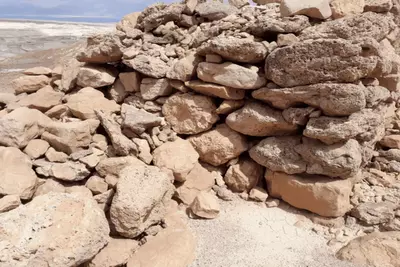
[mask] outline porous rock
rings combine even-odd
[[[247,157],[239,159],[238,163],[237,163],[229,167],[224,177],[224,180],[230,190],[234,192],[247,192],[254,188],[262,177],[263,175],[263,168],[258,164],[254,161]]]

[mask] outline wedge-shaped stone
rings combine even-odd
[[[50,78],[44,75],[41,75],[37,76],[22,76],[12,81],[12,84],[14,88],[16,94],[26,93],[30,93],[35,92],[40,89],[44,87],[50,83]]]
[[[45,112],[55,106],[61,104],[61,101],[64,96],[64,93],[55,91],[51,86],[46,86],[41,89],[40,89],[36,92],[28,95],[22,98],[18,103],[21,106],[23,106],[34,109],[37,109],[43,112]]]
[[[77,55],[77,60],[81,62],[96,63],[108,63],[115,62],[121,60],[122,56],[121,48],[121,44],[118,37],[112,34],[96,34],[98,35],[88,36],[86,46],[82,52]]]
[[[199,80],[192,80],[194,81],[185,82],[185,85],[198,93],[214,97],[218,97],[223,99],[234,100],[240,100],[244,98],[245,96],[245,90],[244,90],[233,88],[226,86],[209,83],[203,82]]]
[[[130,130],[139,135],[146,131],[148,129],[155,127],[160,126],[162,122],[162,118],[157,116],[142,109],[138,109],[133,106],[125,104],[122,105],[121,114],[123,119],[122,126]]]
[[[290,16],[295,15],[305,15],[309,17],[320,19],[327,19],[333,14],[329,5],[329,0],[310,0],[306,1],[296,0],[282,0],[280,5],[280,9],[282,17]]]
[[[177,61],[169,70],[166,75],[167,78],[172,79],[183,81],[190,81],[196,73],[197,65],[202,61],[201,57],[198,56],[193,53]]]
[[[98,88],[106,86],[113,84],[118,74],[115,68],[109,67],[105,67],[94,65],[86,65],[81,67],[77,76],[77,85],[84,87],[89,87]]]

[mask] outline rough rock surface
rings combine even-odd
[[[33,93],[23,98],[17,103],[21,106],[28,107],[28,108],[37,109],[43,112],[47,111],[48,110],[57,105],[61,104],[61,101],[64,95],[64,93],[55,91],[51,86],[46,86]]]
[[[89,87],[98,88],[110,85],[112,85],[114,82],[118,73],[114,69],[110,68],[97,66],[93,65],[87,65],[80,68],[79,72],[77,76],[77,85],[84,87]]]
[[[329,0],[310,0],[306,2],[297,0],[282,0],[280,6],[280,10],[283,17],[295,15],[305,15],[313,18],[322,19],[326,19],[328,18],[333,14],[329,5]]]
[[[343,0],[334,0],[330,2],[330,4],[332,11],[332,18],[336,19],[352,15],[360,14],[364,11],[365,0],[355,0],[351,1]]]
[[[82,62],[95,63],[107,63],[119,61],[122,57],[121,45],[119,40],[111,34],[100,34],[92,36],[87,38],[87,42],[86,47],[81,53],[77,55],[77,59]]]
[[[194,80],[185,83],[186,86],[199,93],[205,95],[222,98],[223,99],[236,100],[240,100],[244,98],[245,96],[245,90],[244,90],[233,88],[226,86],[209,83],[203,82],[199,80]]]
[[[229,189],[234,192],[240,192],[249,191],[256,186],[261,179],[263,175],[263,171],[264,171],[262,167],[252,160],[248,158],[241,158],[237,164],[230,166],[225,175],[224,180]]]
[[[213,194],[208,192],[202,191],[195,197],[195,198],[190,207],[191,210],[196,216],[207,219],[213,219],[217,217],[219,213],[219,209],[218,198]]]
[[[162,118],[148,112],[142,109],[138,109],[130,105],[124,104],[122,105],[121,114],[123,119],[122,126],[123,127],[128,129],[139,135],[147,130],[157,126],[160,126],[162,122]]]
[[[13,86],[16,94],[26,93],[30,93],[35,92],[49,84],[50,80],[50,78],[44,75],[41,75],[37,76],[22,76],[13,81]]]

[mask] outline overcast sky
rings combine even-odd
[[[98,21],[117,21],[124,15],[136,11],[141,11],[148,5],[161,1],[149,0],[69,0],[0,0],[0,18],[18,18],[51,19],[56,19],[58,18],[68,20],[68,18],[73,18],[84,17],[89,19],[80,18],[79,20],[93,20],[94,17],[103,18]],[[176,2],[172,0],[164,0],[163,3]]]

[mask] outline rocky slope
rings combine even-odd
[[[339,248],[351,242],[337,253],[339,258],[373,266],[398,266],[399,245],[391,235],[379,231],[400,231],[400,131],[398,101],[400,58],[399,3],[390,0],[374,1],[315,0],[309,3],[293,0],[249,6],[247,1],[238,0],[228,3],[189,0],[183,4],[152,5],[140,13],[129,14],[118,24],[114,33],[92,36],[77,57],[53,69],[38,67],[26,70],[23,76],[13,81],[15,94],[0,94],[0,195],[1,225],[11,225],[0,230],[5,250],[0,250],[0,266],[76,266],[82,264],[89,266],[187,266],[193,260],[194,239],[176,214],[176,201],[192,218],[215,219],[220,213],[220,201],[229,201],[236,195],[266,207],[279,206],[279,199],[297,208],[309,211],[313,221],[324,225],[314,230],[326,236],[332,246]],[[385,244],[384,250],[375,248],[381,242]],[[69,246],[82,249],[71,250]]]

